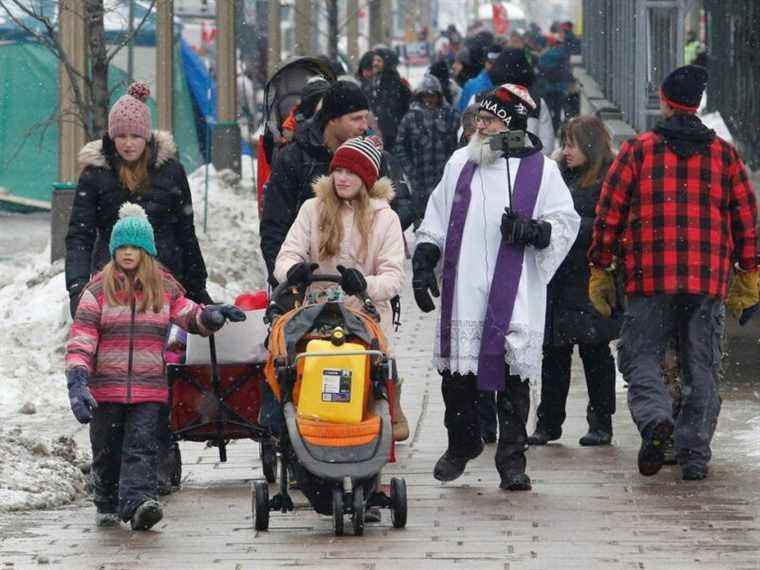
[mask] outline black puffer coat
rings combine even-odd
[[[317,177],[328,174],[332,154],[323,142],[323,132],[318,123],[314,121],[308,121],[299,128],[293,141],[284,147],[274,163],[271,175],[264,192],[264,205],[260,225],[261,249],[268,271],[270,282],[274,284],[273,275],[274,265],[281,246],[303,203],[314,196],[312,184]],[[392,156],[384,151],[380,176],[387,176],[393,182],[395,197],[391,203],[391,208],[398,214],[403,230],[412,224],[415,218],[415,211],[407,181],[400,166]]]
[[[621,319],[618,311],[613,312],[613,318],[604,318],[595,311],[588,298],[588,285],[590,277],[590,269],[586,254],[591,242],[596,205],[599,199],[602,183],[609,165],[602,170],[602,176],[591,186],[580,189],[577,185],[580,175],[560,164],[562,174],[571,192],[576,212],[581,216],[581,223],[578,235],[570,251],[552,279],[548,287],[545,344],[552,346],[560,346],[579,343],[588,344],[607,342],[618,337]]]
[[[79,162],[83,169],[80,176],[71,214],[66,242],[66,284],[70,297],[76,298],[92,276],[110,260],[109,245],[112,228],[118,219],[119,208],[126,202],[134,202],[143,207],[154,230],[158,259],[186,289],[188,298],[201,303],[211,302],[206,289],[207,271],[195,233],[191,195],[185,171],[177,159],[176,146],[170,133],[155,131],[147,146],[150,153],[149,172],[150,190],[134,195],[120,183],[117,171],[119,157],[112,140],[106,134],[102,139],[88,143],[79,153]]]

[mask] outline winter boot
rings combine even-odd
[[[393,401],[394,417],[392,423],[393,441],[404,441],[409,438],[410,432],[408,422],[401,406],[401,387],[403,383],[403,379],[400,378],[393,388]]]
[[[437,462],[434,469],[434,475],[435,479],[444,482],[452,481],[460,477],[463,473],[468,461],[477,457],[482,453],[484,446],[482,440],[479,446],[475,452],[468,456],[462,457],[452,454],[448,449]]]
[[[163,513],[160,504],[155,499],[147,499],[138,506],[130,520],[132,530],[149,530],[163,518]]]
[[[610,445],[612,437],[612,424],[610,415],[597,417],[594,413],[588,414],[589,429],[587,434],[580,438],[579,443],[582,446],[593,446]]]
[[[674,440],[672,436],[665,441],[663,446],[664,462],[663,460],[664,465],[676,465],[677,463],[675,456]]]
[[[645,476],[653,476],[659,472],[665,460],[664,448],[673,431],[673,424],[668,420],[664,420],[656,425],[654,429],[642,435],[642,442],[638,456],[638,468],[640,473]]]
[[[119,526],[120,520],[118,515],[114,512],[97,512],[95,517],[95,521],[96,527],[101,528],[111,528]]]
[[[707,476],[708,470],[707,465],[684,465],[682,468],[682,479],[688,481],[703,480]]]
[[[515,491],[527,491],[532,489],[531,481],[528,475],[524,473],[515,473],[513,474],[505,475],[501,480],[499,487],[504,490]]]
[[[541,446],[546,445],[548,442],[560,439],[562,432],[561,428],[551,429],[544,426],[538,425],[534,433],[529,436],[527,440],[528,445]]]

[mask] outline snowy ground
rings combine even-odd
[[[0,317],[4,326],[0,329],[0,459],[0,511],[57,506],[71,501],[85,490],[85,479],[80,467],[87,464],[88,450],[67,437],[76,430],[81,445],[84,433],[69,413],[63,366],[64,345],[70,324],[62,261],[49,264],[49,244],[44,247],[47,234],[38,230],[36,234],[22,237],[23,249],[6,247],[0,261]],[[227,171],[217,175],[213,168],[209,168],[207,193],[205,166],[190,175],[196,218],[196,229],[210,277],[209,292],[216,301],[232,301],[240,292],[265,288],[265,273],[259,252],[258,218],[253,181],[253,162],[246,156],[241,180]],[[5,228],[11,228],[17,220],[5,217],[1,222]],[[203,230],[207,195],[208,199],[207,232]]]

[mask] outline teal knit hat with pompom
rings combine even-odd
[[[152,256],[157,256],[157,251],[155,245],[154,232],[145,212],[141,206],[131,203],[124,203],[119,210],[119,221],[113,226],[109,247],[112,258],[119,247],[130,246],[139,247]]]

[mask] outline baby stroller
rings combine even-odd
[[[395,382],[395,364],[388,356],[385,338],[378,324],[379,317],[373,303],[363,294],[363,311],[355,311],[340,302],[305,304],[282,314],[277,310],[277,302],[292,286],[286,282],[276,288],[270,306],[271,329],[269,343],[270,354],[265,369],[266,380],[281,407],[283,423],[278,448],[280,459],[280,493],[270,499],[266,481],[255,481],[252,499],[255,530],[268,530],[270,511],[279,510],[284,513],[293,510],[293,503],[288,493],[290,475],[318,514],[333,515],[335,536],[344,533],[344,515],[350,514],[354,535],[363,534],[366,509],[372,507],[391,508],[393,526],[400,529],[406,525],[407,511],[406,484],[403,478],[392,478],[388,495],[379,489],[380,470],[392,457],[393,449],[390,402]],[[340,282],[340,276],[313,274],[308,282]]]

